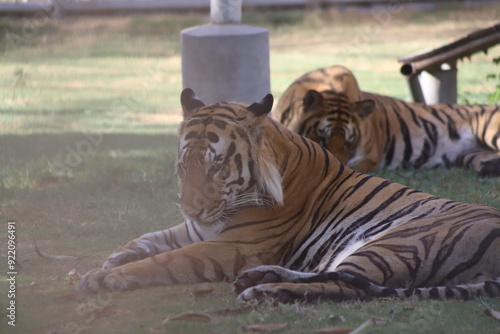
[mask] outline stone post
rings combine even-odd
[[[222,101],[236,101],[248,103],[252,103],[260,99],[270,92],[269,45],[269,34],[267,29],[241,24],[241,0],[211,0],[211,24],[189,28],[182,31],[181,36],[182,72],[183,88],[191,88],[201,100],[207,104]]]
[[[419,79],[425,103],[428,104],[437,104],[441,103],[450,104],[457,104],[457,71],[456,62],[449,64],[441,64],[437,69],[422,71],[419,76]]]

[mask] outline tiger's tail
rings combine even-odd
[[[357,277],[351,274],[344,272],[325,272],[311,277],[299,279],[300,283],[324,283],[336,281],[341,281],[365,292],[367,296],[378,298],[392,298],[405,299],[415,296],[424,300],[434,299],[441,300],[449,299],[468,300],[483,297],[500,297],[500,276],[494,279],[476,283],[453,285],[448,285],[429,287],[403,288],[391,288],[375,284],[364,278]]]

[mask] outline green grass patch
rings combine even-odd
[[[492,333],[498,330],[498,321],[484,314],[485,304],[500,311],[500,300],[460,302],[424,302],[415,300],[276,305],[240,309],[228,283],[162,287],[109,295],[77,295],[74,288],[73,270],[83,272],[98,267],[114,249],[141,234],[173,226],[182,220],[177,205],[178,188],[174,168],[177,151],[177,128],[181,113],[178,100],[181,88],[179,31],[190,26],[208,23],[208,15],[189,14],[62,19],[44,22],[28,36],[23,34],[27,20],[4,19],[0,21],[0,145],[0,218],[2,225],[11,220],[16,222],[17,259],[17,327],[6,326],[7,257],[6,230],[0,231],[0,292],[0,333],[241,333],[250,331],[245,326],[259,324],[285,324],[280,333],[313,333],[327,327],[357,327],[372,317],[385,319],[385,323],[370,327],[370,333]],[[363,89],[407,99],[409,95],[405,81],[399,73],[398,57],[447,42],[461,35],[495,22],[498,17],[499,4],[458,9],[440,7],[433,10],[393,10],[383,18],[383,8],[368,10],[343,10],[316,13],[288,12],[244,13],[243,22],[270,29],[272,91],[278,97],[295,78],[307,71],[332,64],[344,64],[354,71]],[[449,199],[488,204],[500,209],[500,178],[478,179],[472,171],[437,169],[418,171],[381,171],[378,175]],[[496,70],[491,61],[499,52],[498,47],[490,49],[489,55],[476,55],[459,66],[459,94],[462,99],[483,102],[495,83],[486,81],[486,74]],[[79,261],[52,261],[36,256],[33,237],[41,250],[49,254],[81,256]],[[172,319],[181,312],[199,312],[211,317],[208,323]]]
[[[403,301],[383,300],[379,301],[282,305],[269,305],[256,308],[239,309],[229,283],[188,285],[154,288],[109,295],[80,295],[75,293],[75,280],[69,273],[76,269],[81,272],[98,267],[113,250],[141,234],[173,226],[182,220],[177,205],[177,184],[174,169],[178,139],[172,135],[132,135],[108,134],[103,136],[102,142],[66,173],[60,173],[65,169],[53,167],[68,162],[69,147],[76,148],[86,137],[80,134],[65,134],[62,139],[60,135],[12,136],[0,150],[1,157],[8,157],[8,163],[0,168],[1,187],[0,196],[3,200],[0,209],[2,221],[16,220],[18,268],[17,285],[18,333],[37,331],[51,333],[82,332],[119,333],[156,332],[179,333],[243,333],[248,325],[285,324],[284,333],[312,333],[327,327],[357,327],[373,317],[384,319],[385,323],[370,327],[370,333],[443,333],[451,331],[458,333],[493,333],[498,327],[498,321],[484,314],[486,306],[480,301],[458,302],[450,301],[442,302],[410,300]],[[500,207],[500,178],[477,179],[471,171],[437,169],[418,171],[383,171],[377,174],[444,197],[463,201],[484,203]],[[36,256],[32,237],[41,250],[48,254],[81,256],[81,260],[53,261]],[[211,322],[201,323],[191,320],[169,320],[182,312],[197,312],[209,317]],[[500,300],[484,300],[488,307],[500,310]],[[2,298],[0,316],[6,317],[6,298]],[[0,282],[1,291],[6,291],[7,283],[4,278]],[[6,244],[1,244],[1,254],[6,254]],[[5,261],[1,261],[0,270],[6,272]],[[208,289],[208,295],[196,293]]]

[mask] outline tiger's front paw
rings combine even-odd
[[[128,290],[135,288],[137,285],[134,277],[128,276],[118,270],[111,270],[113,269],[103,270],[96,269],[88,272],[82,277],[77,285],[77,289],[79,292],[92,293],[101,293]]]
[[[499,176],[500,174],[500,156],[499,158],[489,159],[491,160],[482,161],[476,171],[479,177],[492,177]]]
[[[102,267],[104,269],[114,268],[132,262],[144,259],[150,256],[149,249],[137,243],[134,248],[125,246],[116,251],[109,256],[104,263]]]

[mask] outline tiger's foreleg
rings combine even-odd
[[[364,148],[348,161],[347,165],[351,167],[357,171],[364,173],[368,173],[375,172],[379,170],[381,166],[381,159],[382,153],[380,152],[380,148],[375,145],[370,145],[370,148]]]
[[[229,243],[221,243],[209,241],[192,244],[169,252],[163,253],[117,267],[90,271],[82,277],[77,287],[78,291],[95,293],[102,292],[128,290],[143,287],[150,286],[207,282],[217,282],[234,279],[237,275],[247,269],[266,263],[274,255],[249,249]]]
[[[375,159],[366,158],[364,159],[363,159],[358,162],[353,163],[349,163],[349,165],[353,167],[356,170],[363,173],[367,173],[376,172],[380,167],[380,162],[375,160]]]
[[[500,176],[500,152],[491,150],[484,148],[479,148],[468,152],[462,155],[457,158],[457,166],[469,167],[474,168],[478,176],[485,177]]]
[[[174,250],[196,242],[207,240],[216,236],[218,231],[206,228],[202,229],[197,225],[188,220],[184,223],[178,225],[168,229],[145,234],[129,242],[112,253],[105,261],[102,268],[105,269],[117,267],[127,263],[140,260],[159,254]]]

